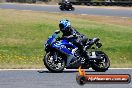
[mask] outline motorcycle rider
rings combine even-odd
[[[76,29],[72,27],[69,20],[65,19],[64,19],[60,21],[59,26],[60,30],[63,34],[61,38],[62,40],[63,38],[68,40],[68,41],[73,43],[73,44],[77,46],[80,51],[80,53],[81,51],[84,57],[86,56],[87,57],[86,51],[84,49],[85,44],[87,43],[88,39],[85,35],[79,33]]]
[[[61,2],[64,4],[66,4],[64,5],[71,3],[67,0],[64,0],[64,2]]]
[[[68,0],[64,0],[62,3],[62,4],[65,8],[66,6],[71,4]]]

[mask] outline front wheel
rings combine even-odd
[[[61,6],[59,7],[61,11],[64,11],[64,7]]]
[[[96,51],[96,56],[99,56],[101,59],[94,60],[92,64],[91,65],[92,69],[93,69],[98,72],[105,72],[107,69],[108,71],[108,69],[110,65],[110,61],[108,57],[104,52],[100,51]]]
[[[45,57],[43,59],[44,64],[49,71],[57,73],[59,72],[63,72],[63,71],[65,67],[65,60],[60,56],[55,53],[49,53],[51,52],[47,53],[46,53]],[[55,55],[57,56],[54,56]],[[55,58],[56,57],[58,58]]]

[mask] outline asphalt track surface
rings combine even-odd
[[[66,70],[62,73],[50,73],[49,71],[45,70],[40,71],[36,70],[1,70],[0,73],[0,88],[132,88],[132,83],[126,84],[86,84],[83,86],[78,85],[76,81],[76,76],[78,72],[73,70]],[[123,17],[127,17],[132,18],[132,10],[111,9],[99,8],[83,8],[77,7],[75,9],[77,10],[73,11],[65,11],[62,13],[69,13],[87,15],[85,14],[96,15],[115,16]],[[0,4],[0,8],[5,9],[9,9],[26,10],[40,11],[55,12],[63,12],[61,11],[60,11],[58,6],[41,6],[33,5],[9,4]],[[92,70],[87,70],[88,75],[89,74],[93,73],[94,74],[128,74],[132,75],[132,69],[111,69],[104,73],[95,72]]]
[[[76,80],[76,76],[78,73],[77,71],[73,70],[66,70],[62,73],[50,73],[49,71],[45,70],[39,70],[39,73],[38,70],[7,70],[5,71],[0,71],[0,88],[132,88],[132,83],[126,84],[86,84],[82,86],[78,84],[77,84]],[[132,75],[132,69],[110,69],[106,72],[95,72],[92,70],[87,70],[87,74],[118,74],[128,74]]]
[[[55,12],[55,13],[57,12],[68,13],[77,14],[88,15],[86,14],[93,15],[97,15],[110,16],[114,16],[125,17],[132,18],[132,9],[116,9],[100,8],[93,8],[85,7],[75,6],[75,11],[60,11],[59,6],[57,5],[34,5],[18,4],[11,4],[1,3],[0,6],[0,8],[5,9],[10,9],[25,10],[40,11]]]

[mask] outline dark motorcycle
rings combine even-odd
[[[89,40],[85,45],[86,52],[88,57],[84,57],[82,53],[77,47],[70,42],[69,43],[66,39],[62,39],[60,40],[58,36],[59,36],[60,31],[55,31],[55,33],[51,36],[48,39],[45,44],[45,49],[46,53],[43,59],[44,63],[44,64],[49,71],[54,72],[63,72],[64,68],[69,69],[78,69],[79,67],[80,66],[85,69],[89,69],[91,67],[96,71],[100,72],[104,72],[108,69],[110,65],[110,61],[108,57],[104,52],[97,50],[99,48],[103,45],[100,43],[98,38],[94,38]],[[97,47],[92,47],[94,45]]]
[[[70,2],[66,3],[62,3],[59,8],[60,8],[61,11],[71,11],[75,10],[75,9]]]

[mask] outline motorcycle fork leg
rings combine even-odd
[[[54,51],[53,56],[54,60],[57,61],[57,53],[55,52]]]

